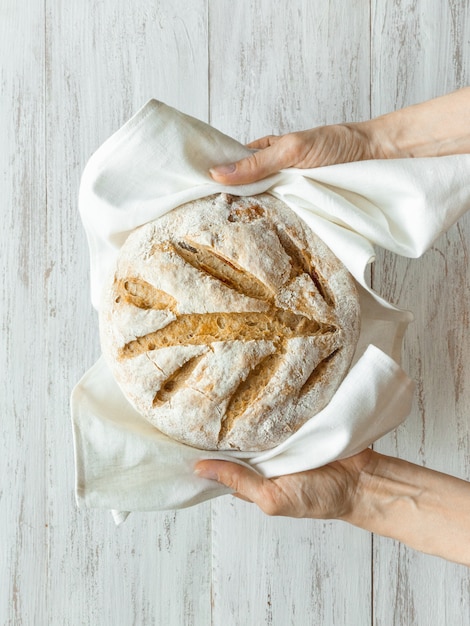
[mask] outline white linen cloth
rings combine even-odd
[[[79,206],[90,249],[92,304],[98,309],[103,280],[112,269],[120,248],[132,230],[190,200],[225,191],[235,195],[252,195],[267,191],[286,202],[325,242],[346,265],[358,283],[361,301],[362,330],[353,365],[330,404],[281,445],[265,453],[207,452],[172,441],[141,417],[126,401],[101,357],[74,388],[71,400],[76,466],[76,494],[78,504],[112,510],[117,524],[125,519],[126,511],[178,509],[230,492],[226,487],[193,475],[194,462],[204,458],[227,458],[247,465],[268,477],[314,468],[357,453],[400,424],[410,412],[414,384],[399,366],[402,336],[413,316],[376,296],[365,283],[365,269],[374,259],[374,244],[405,256],[418,257],[470,207],[470,154],[437,158],[358,162],[305,170],[289,169],[253,184],[226,188],[214,182],[207,172],[211,166],[235,161],[251,153],[246,147],[212,127],[153,99],[96,151],[85,168],[80,189]]]

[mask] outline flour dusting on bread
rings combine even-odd
[[[168,436],[199,449],[261,451],[278,445],[328,404],[349,369],[359,335],[360,314],[358,297],[352,276],[330,250],[285,204],[267,193],[248,198],[219,194],[185,204],[157,220],[143,226],[131,234],[120,251],[114,274],[105,287],[100,312],[100,332],[103,354],[125,396],[142,415]]]

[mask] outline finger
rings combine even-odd
[[[216,461],[206,460],[198,462],[195,466],[195,473],[201,477],[216,480],[221,483],[234,490],[236,494],[252,502],[259,503],[259,502],[267,488],[266,484],[271,482],[255,472],[239,464],[226,461]]]
[[[289,166],[287,156],[281,151],[277,149],[277,143],[276,143],[249,156],[235,163],[218,166],[211,168],[210,173],[213,179],[220,183],[228,185],[238,185],[251,183],[263,179],[285,167]]]
[[[234,497],[238,499],[242,500],[249,503],[253,503],[253,501],[246,497],[238,493],[234,493],[233,496]]]
[[[263,137],[255,140],[247,144],[247,147],[253,149],[263,149],[275,144],[280,138],[279,136],[269,135],[270,136]]]

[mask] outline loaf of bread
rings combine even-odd
[[[340,261],[283,202],[266,193],[251,198],[220,194],[193,201],[134,231],[121,249],[115,270],[105,287],[100,314],[100,332],[103,354],[125,396],[141,415],[170,437],[200,449],[258,451],[272,448],[287,438],[329,402],[349,368],[359,335],[360,309],[354,281]]]

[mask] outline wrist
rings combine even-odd
[[[347,511],[340,519],[371,532],[400,541],[417,550],[470,566],[470,483],[463,480],[398,459],[372,452],[358,476],[354,493]]]
[[[401,480],[397,483],[389,479],[394,474],[393,467],[394,462],[403,463],[402,461],[372,451],[367,464],[361,470],[358,476],[350,510],[342,519],[356,526],[386,535],[384,526],[390,518],[393,511],[391,505],[396,504],[398,500],[409,501],[413,496],[418,494],[414,489],[410,489],[406,483]]]
[[[362,147],[360,153],[356,156],[355,160],[370,160],[400,158],[402,155],[396,142],[395,133],[396,131],[392,123],[385,116],[382,118],[377,118],[361,122],[342,124],[342,126],[347,128],[350,133],[350,144]]]
[[[386,114],[369,121],[368,131],[373,154],[382,155],[373,157],[390,159],[438,156],[442,150],[442,141],[431,122],[428,109],[422,105],[414,105],[401,110]]]
[[[379,469],[379,465],[383,464],[383,456],[368,448],[368,454],[363,464],[357,468],[357,473],[353,481],[353,487],[344,513],[338,519],[359,527],[372,530],[366,526],[370,523],[371,515],[372,494],[376,493],[380,481],[377,475],[381,473]]]
[[[400,158],[411,155],[404,154],[397,137],[397,129],[394,121],[387,116],[383,116],[373,119],[353,124],[354,131],[360,135],[366,151],[365,159],[375,160],[376,159],[389,159]]]
[[[363,134],[372,159],[389,159],[415,157],[432,157],[466,153],[470,153],[470,134],[468,130],[468,121],[470,117],[470,86],[450,94],[422,103],[409,106],[393,112],[385,114],[368,121],[356,124],[357,130]]]

